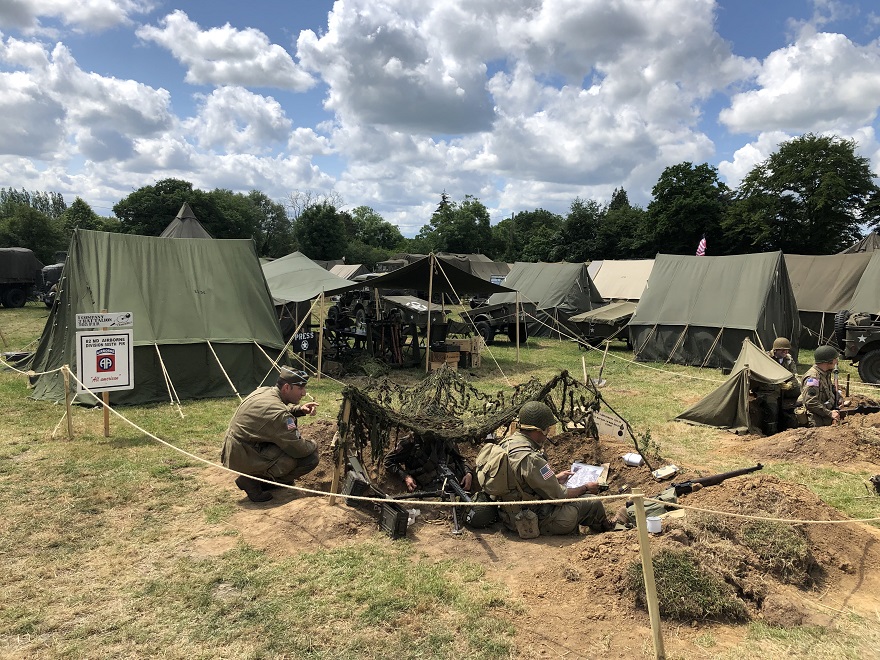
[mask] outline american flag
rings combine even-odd
[[[549,465],[546,464],[540,468],[540,473],[544,480],[546,480],[556,475],[555,474],[552,469]]]
[[[700,241],[697,248],[696,252],[696,256],[705,256],[707,247],[707,242],[705,236],[703,236]]]

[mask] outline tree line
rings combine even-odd
[[[79,196],[68,208],[60,194],[0,188],[0,246],[29,247],[46,263],[55,251],[65,249],[75,228],[159,236],[186,201],[207,231],[215,238],[252,238],[260,257],[280,257],[297,250],[317,260],[341,259],[371,266],[397,252],[424,253],[432,252],[481,253],[497,261],[579,261],[652,258],[658,253],[693,254],[703,236],[709,244],[708,254],[721,255],[781,250],[793,254],[833,254],[862,238],[863,229],[876,228],[880,222],[880,191],[867,158],[856,155],[856,141],[809,133],[784,143],[768,159],[754,167],[734,191],[721,181],[713,165],[685,162],[665,168],[652,190],[652,199],[646,208],[631,204],[623,187],[615,190],[609,202],[575,198],[565,216],[540,209],[519,211],[491,226],[488,209],[473,195],[456,202],[443,192],[436,210],[414,238],[404,238],[397,227],[366,205],[342,211],[343,200],[335,193],[292,192],[284,201],[275,201],[256,189],[245,194],[223,189],[203,192],[184,180],[166,179],[132,192],[113,206],[114,218],[100,217]]]

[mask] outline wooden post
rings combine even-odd
[[[587,370],[585,362],[585,356],[582,355],[582,362],[583,380],[584,384],[588,384],[588,379]]]
[[[516,335],[516,362],[519,363],[520,359],[520,326],[519,322],[520,318],[520,311],[521,309],[520,294],[517,290],[515,298],[515,313]]]
[[[602,361],[600,367],[598,375],[598,382],[602,382],[602,376],[604,369],[610,344],[610,340],[605,340],[605,348]]]
[[[325,296],[323,290],[320,295],[320,305],[319,322],[318,343],[317,370],[317,380],[321,380],[322,370],[323,340],[323,330],[325,314],[324,307]]]
[[[644,493],[640,490],[634,490],[633,495],[633,501],[635,509],[638,532],[641,559],[648,611],[651,625],[656,660],[665,660],[665,652],[660,623],[659,606],[657,598],[655,578],[653,568],[644,502]]]
[[[338,454],[331,485],[331,494],[329,498],[329,505],[336,505],[336,494],[338,493],[341,476],[344,471],[348,452],[347,428],[349,423],[351,404],[350,399],[346,399],[343,406],[342,423],[345,429],[345,433],[338,436],[337,450]]]
[[[68,439],[73,441],[73,432],[71,412],[72,412],[71,404],[70,385],[70,374],[69,365],[64,364],[62,368],[62,372],[64,380],[65,396],[65,400],[67,423]]]
[[[110,426],[109,403],[109,392],[107,391],[102,392],[103,415],[104,437],[110,437]],[[107,332],[109,328],[103,327],[101,332]],[[101,312],[103,314],[107,313],[107,309],[102,309]]]
[[[425,372],[428,373],[429,369],[430,358],[431,350],[430,346],[431,342],[431,301],[433,290],[433,269],[435,257],[432,251],[429,256],[429,280],[428,303],[428,312],[426,339],[426,347]]]

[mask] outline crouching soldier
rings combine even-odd
[[[827,426],[838,423],[840,418],[839,407],[839,394],[832,381],[832,373],[837,364],[839,356],[836,349],[827,345],[816,348],[814,355],[814,365],[804,375],[802,381],[802,392],[798,402],[799,406],[796,412],[800,421],[807,426],[814,427]]]

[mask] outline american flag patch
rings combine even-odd
[[[286,420],[286,424],[287,430],[292,430],[296,428],[297,426],[295,419],[292,417],[288,417]]]
[[[550,478],[555,476],[555,474],[548,464],[541,467],[540,472],[541,476],[546,480]]]
[[[805,382],[805,387],[818,387],[819,385],[819,381],[817,378],[809,377]]]

